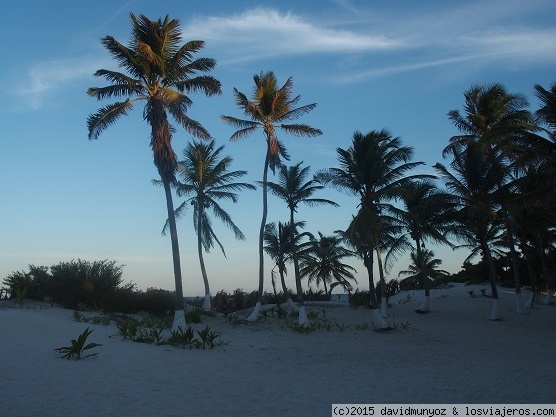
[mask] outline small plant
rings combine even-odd
[[[122,336],[124,340],[127,339],[135,340],[139,331],[140,327],[140,323],[137,319],[132,317],[125,320],[118,321],[116,324],[118,330],[118,334]]]
[[[264,319],[266,321],[268,316],[269,316],[270,313],[272,317],[272,311],[271,313],[270,309],[266,309],[266,310],[259,311],[261,312],[259,313]]]
[[[185,348],[186,347],[192,347],[194,339],[194,332],[192,327],[188,326],[185,332],[181,326],[176,330],[172,331],[169,340],[168,338],[168,343],[173,346]]]
[[[73,313],[74,320],[78,322],[82,322],[86,320],[84,320],[84,315],[80,311],[74,310]]]
[[[309,320],[316,320],[320,317],[319,316],[320,313],[316,311],[308,311],[307,315]]]
[[[202,311],[201,309],[195,308],[194,309],[186,313],[186,322],[189,323],[197,323],[195,324],[201,323]]]
[[[474,290],[470,290],[469,292],[468,290],[468,294],[469,294],[471,298],[476,298],[476,294],[475,294]]]
[[[355,325],[355,327],[359,330],[364,330],[368,329],[369,325],[369,324],[365,322],[360,324]]]
[[[139,336],[135,340],[135,342],[152,344],[153,343],[159,346],[164,344],[163,337],[162,332],[163,334],[163,328],[157,329],[147,329],[141,328],[139,332]]]
[[[26,294],[27,296],[28,287],[26,286],[22,288],[16,288],[15,291],[17,302],[19,303],[20,307],[21,308],[22,308],[25,302]]]
[[[238,323],[240,320],[236,313],[224,313],[224,317],[227,322],[234,323]]]
[[[206,347],[207,346],[213,349],[217,343],[216,340],[220,335],[213,330],[207,325],[205,328],[200,331],[197,331],[197,333],[201,339],[201,343],[202,349],[205,349]]]
[[[409,321],[404,322],[406,323],[402,322],[400,323],[403,329],[406,330],[407,330],[410,324]]]
[[[323,320],[322,323],[322,327],[326,329],[327,331],[331,331],[332,327],[332,323],[331,322],[327,320]]]
[[[86,357],[95,356],[99,353],[95,353],[89,354],[84,356],[83,353],[87,350],[91,349],[98,346],[102,346],[101,344],[93,343],[86,344],[87,338],[91,334],[93,330],[89,330],[88,328],[76,339],[71,340],[71,345],[54,349],[57,353],[63,354],[62,358],[72,359],[75,355],[76,360],[82,359]]]
[[[346,329],[350,327],[349,325],[342,324],[340,325],[336,322],[334,323],[339,330],[340,332],[344,332],[345,330]]]

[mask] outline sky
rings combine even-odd
[[[130,36],[130,12],[156,20],[167,15],[180,21],[185,41],[197,39],[207,42],[197,56],[215,58],[218,66],[210,73],[222,82],[222,96],[212,97],[193,95],[189,116],[203,124],[234,161],[231,168],[248,171],[245,182],[261,181],[266,146],[262,132],[233,143],[229,139],[235,130],[220,120],[220,115],[244,117],[234,103],[233,88],[251,96],[254,74],[273,70],[281,84],[293,76],[294,94],[301,95],[300,105],[318,103],[316,109],[299,120],[323,131],[322,137],[301,138],[280,134],[294,164],[302,161],[312,172],[338,165],[336,149],[349,147],[355,131],[364,133],[385,128],[414,149],[414,160],[426,163],[418,171],[432,174],[432,164],[443,161],[441,153],[450,138],[458,133],[446,116],[450,110],[463,108],[464,92],[472,86],[501,82],[509,92],[527,95],[532,112],[540,105],[532,93],[535,83],[548,88],[556,79],[556,3],[552,0],[395,1],[343,0],[275,1],[220,1],[186,2],[141,0],[80,2],[62,0],[51,2],[33,1],[5,4],[0,34],[4,41],[0,74],[4,92],[0,107],[0,280],[14,271],[28,270],[28,264],[49,266],[74,259],[113,260],[125,265],[123,279],[140,287],[174,288],[170,239],[160,233],[167,217],[163,190],[150,182],[158,176],[149,146],[150,132],[140,105],[93,141],[87,139],[86,117],[111,101],[98,101],[86,95],[87,88],[106,85],[92,74],[98,69],[119,70],[99,41],[108,34],[127,46]],[[235,241],[233,233],[215,223],[215,229],[226,250],[227,259],[216,249],[205,256],[212,291],[258,288],[258,233],[262,209],[261,190],[243,192],[237,204],[222,204],[246,236],[246,241]],[[300,208],[295,219],[307,221],[306,231],[327,234],[346,227],[357,206],[357,198],[328,189],[316,196],[335,200],[341,207]],[[185,295],[203,295],[191,210],[178,223]],[[468,253],[443,247],[432,247],[446,270],[457,273]],[[276,198],[270,195],[268,221],[287,221],[288,209]],[[171,143],[179,157],[191,137],[178,128]],[[353,259],[360,288],[365,290],[367,281],[362,263]],[[408,266],[408,257],[402,257],[389,273],[391,279]],[[271,261],[265,260],[265,289],[271,290],[270,277]]]

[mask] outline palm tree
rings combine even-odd
[[[127,74],[110,70],[100,69],[94,75],[106,79],[110,85],[103,87],[90,87],[87,94],[98,99],[117,99],[126,97],[125,101],[120,101],[107,105],[88,117],[87,122],[90,141],[97,139],[102,132],[131,110],[134,102],[142,100],[146,102],[143,113],[144,118],[151,127],[151,147],[153,151],[154,163],[159,173],[164,187],[171,239],[176,295],[175,315],[173,327],[185,326],[184,304],[178,239],[170,185],[174,182],[177,163],[176,156],[171,144],[173,129],[168,120],[168,114],[189,133],[198,138],[209,139],[211,134],[199,123],[186,115],[193,102],[185,93],[204,92],[206,96],[221,94],[220,82],[212,76],[195,74],[209,71],[215,67],[216,63],[213,59],[205,58],[193,59],[193,55],[203,48],[204,41],[190,41],[180,46],[182,40],[179,21],[166,16],[164,20],[152,21],[143,15],[138,18],[130,13],[132,24],[131,39],[127,48],[110,36],[102,37],[101,42]]]
[[[338,206],[335,202],[325,199],[311,197],[318,191],[325,188],[314,180],[305,181],[309,173],[309,167],[301,168],[302,162],[289,167],[283,164],[280,167],[278,175],[280,183],[266,182],[271,193],[280,198],[285,202],[290,212],[290,224],[295,224],[294,215],[301,203],[312,207],[312,206],[328,204],[329,205]],[[297,245],[291,245],[298,301],[299,313],[299,324],[304,325],[309,324],[304,306],[303,293],[301,283],[301,279],[297,249]],[[290,242],[296,242],[296,230],[292,227],[290,230]]]
[[[234,141],[244,138],[259,129],[263,130],[266,141],[266,153],[263,171],[262,187],[263,191],[263,209],[259,237],[259,282],[257,303],[248,320],[253,321],[258,318],[262,299],[264,282],[264,232],[267,216],[267,181],[269,168],[275,173],[275,167],[280,165],[280,158],[290,159],[284,146],[277,136],[277,130],[281,130],[287,133],[298,136],[314,137],[322,134],[321,130],[300,123],[284,124],[284,122],[294,120],[314,109],[317,103],[296,107],[300,99],[299,95],[292,98],[293,81],[291,76],[282,87],[278,88],[277,80],[273,72],[262,73],[259,75],[255,74],[253,78],[255,85],[251,101],[245,95],[234,88],[235,101],[237,106],[241,108],[250,120],[239,119],[231,116],[221,116],[222,120],[239,129],[231,136],[230,140]]]
[[[556,82],[551,85],[550,91],[537,84],[534,87],[536,96],[540,101],[542,106],[535,113],[537,120],[547,125],[551,131],[551,138],[553,142],[556,142]]]
[[[453,194],[455,205],[455,221],[459,227],[454,229],[455,236],[472,243],[478,243],[489,275],[493,301],[491,320],[500,320],[498,305],[497,279],[490,246],[490,242],[492,238],[492,227],[500,216],[499,203],[505,190],[500,186],[506,182],[507,172],[500,152],[493,151],[485,152],[484,147],[481,143],[469,141],[458,148],[449,148],[452,155],[450,166],[452,172],[438,162],[434,167],[440,175],[449,192]]]
[[[414,243],[411,247],[416,259],[415,266],[425,265],[425,258],[424,241],[428,240],[438,243],[450,244],[444,235],[451,222],[449,213],[453,203],[452,196],[439,190],[428,178],[408,183],[399,196],[404,208],[393,208],[393,214],[403,225],[406,232]],[[422,313],[429,313],[430,297],[430,289],[429,282],[424,273],[426,269],[418,267],[423,274],[420,278],[425,294],[424,302],[417,312]],[[396,239],[404,238],[404,233]]]
[[[430,287],[430,282],[439,279],[449,276],[449,272],[437,268],[442,264],[442,260],[434,258],[434,251],[423,249],[419,255],[416,251],[411,251],[410,258],[412,262],[409,266],[407,270],[403,270],[399,272],[398,276],[406,276],[400,283],[400,289],[412,289],[417,287],[421,287],[424,283],[429,282],[428,286]]]
[[[296,309],[285,281],[285,277],[287,273],[286,263],[291,260],[291,256],[292,252],[290,239],[291,235],[289,223],[278,222],[277,226],[275,222],[266,224],[264,238],[265,245],[264,249],[267,255],[271,257],[275,265],[273,269],[277,267],[280,278],[283,295],[287,300],[288,310],[295,311]],[[304,233],[296,234],[296,244],[299,239],[305,237],[310,234]],[[303,228],[305,223],[299,221],[295,223],[295,228]]]
[[[530,148],[539,146],[539,137],[531,132],[537,130],[533,123],[533,115],[527,110],[528,102],[522,94],[509,94],[501,84],[496,84],[481,86],[472,86],[465,94],[464,115],[457,110],[453,110],[448,113],[449,118],[462,134],[451,138],[450,143],[444,151],[444,156],[471,141],[481,143],[484,148],[484,152],[499,152],[505,157],[499,160],[508,172],[517,171],[527,163],[525,156],[530,157]],[[518,197],[511,191],[512,185],[508,180],[509,176],[504,176],[505,182],[498,185],[500,189],[498,193],[500,208],[500,214],[506,228],[506,239],[509,251],[514,278],[516,299],[516,312],[523,313],[517,257],[514,240],[514,224],[511,213],[511,203]],[[505,188],[506,192],[501,192]]]
[[[351,289],[352,287],[350,280],[358,283],[354,275],[357,271],[351,266],[342,261],[346,258],[353,257],[354,253],[341,245],[342,237],[339,235],[324,236],[321,232],[318,232],[318,238],[311,237],[300,254],[300,272],[302,277],[308,277],[308,285],[314,281],[318,287],[322,282],[326,294],[331,294],[333,287],[333,281],[337,285],[341,285],[346,289]],[[327,284],[332,284],[329,290]]]
[[[184,159],[178,163],[178,173],[181,180],[177,182],[177,196],[192,196],[181,204],[175,211],[176,217],[180,217],[188,205],[193,205],[194,228],[197,235],[198,256],[205,288],[205,296],[203,304],[203,310],[211,311],[211,296],[207,274],[203,256],[203,248],[207,253],[213,248],[216,241],[225,257],[226,256],[223,246],[214,232],[208,214],[209,210],[230,229],[234,232],[236,239],[244,240],[245,236],[232,220],[229,214],[218,204],[218,200],[227,200],[236,203],[238,199],[237,192],[247,189],[255,190],[255,186],[251,184],[233,181],[247,174],[247,171],[227,171],[233,160],[230,156],[221,157],[224,145],[215,149],[215,143],[213,139],[207,143],[193,141],[184,149],[183,154]]]
[[[382,295],[381,315],[386,317],[385,279],[384,274],[381,243],[385,243],[380,233],[391,227],[392,201],[400,198],[403,187],[413,180],[428,177],[424,175],[408,175],[406,174],[424,163],[420,162],[410,162],[413,152],[412,148],[401,145],[401,138],[392,136],[388,131],[384,129],[380,131],[371,131],[365,135],[355,131],[351,147],[345,150],[338,147],[337,151],[340,167],[323,170],[317,173],[316,179],[325,185],[329,185],[339,190],[358,196],[360,201],[360,208],[348,230],[357,231],[360,237],[355,240],[360,242],[373,243],[377,259]]]

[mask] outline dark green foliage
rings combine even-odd
[[[357,290],[349,296],[349,303],[352,308],[363,307],[368,307],[370,304],[370,295],[369,291],[361,291]],[[386,283],[385,294],[386,298],[392,297],[400,291],[399,280],[393,279]],[[381,292],[380,281],[375,288],[376,296],[380,304],[381,298]]]
[[[79,259],[68,262],[62,262],[51,267],[29,265],[29,272],[21,271],[14,272],[6,277],[3,282],[7,291],[13,299],[19,294],[29,299],[40,301],[48,300],[50,304],[59,303],[65,308],[78,309],[86,308],[93,309],[100,309],[107,313],[118,312],[129,314],[145,311],[161,317],[166,317],[174,311],[175,303],[175,296],[173,292],[161,289],[149,288],[145,291],[138,291],[132,283],[124,284],[122,278],[123,265],[117,265],[115,261],[104,260],[91,262]]]
[[[101,345],[102,344],[92,343],[86,344],[87,338],[91,334],[93,330],[89,330],[88,328],[76,339],[71,340],[71,345],[54,349],[57,352],[63,354],[62,358],[72,359],[75,355],[76,361],[86,357],[99,355],[97,353],[91,354],[83,356],[84,351],[88,350]]]
[[[44,266],[29,265],[29,272],[15,272],[6,277],[3,282],[8,288],[10,293],[14,295],[23,288],[27,287],[27,298],[42,301],[48,297],[53,303],[58,303],[67,308],[75,309],[80,303],[89,307],[98,306],[106,293],[117,288],[121,288],[123,265],[117,265],[115,261],[102,260],[92,262],[79,259],[66,262],[62,262],[49,268]],[[128,288],[133,287],[129,283]]]
[[[330,295],[326,292],[324,290],[320,290],[314,291],[310,288],[304,293],[305,295],[305,300],[308,301],[330,301]]]
[[[257,299],[257,292],[246,293],[241,289],[236,289],[231,295],[222,290],[215,295],[212,302],[214,309],[219,312],[228,313],[253,307],[255,306]],[[273,294],[268,293],[264,293],[262,299],[262,304],[264,304],[275,298]]]

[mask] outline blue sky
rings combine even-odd
[[[149,130],[139,106],[94,141],[87,141],[86,116],[109,102],[98,102],[85,94],[88,87],[104,85],[92,75],[98,68],[118,69],[98,40],[108,34],[127,45],[130,29],[129,12],[155,19],[168,15],[181,21],[185,40],[200,39],[207,43],[199,55],[214,58],[219,63],[212,74],[222,82],[223,95],[217,98],[194,97],[189,116],[200,121],[235,160],[231,168],[248,170],[247,182],[261,180],[265,145],[262,133],[234,143],[228,142],[233,130],[219,119],[220,114],[242,117],[241,111],[234,106],[233,88],[251,94],[253,74],[273,69],[281,84],[292,75],[295,93],[302,96],[300,104],[319,103],[316,109],[302,120],[323,131],[323,136],[312,139],[280,136],[288,148],[292,164],[302,161],[314,171],[336,165],[336,147],[348,148],[354,132],[386,128],[416,150],[414,159],[428,164],[421,171],[431,173],[431,165],[442,161],[441,150],[457,132],[446,117],[448,111],[463,107],[463,94],[472,84],[502,83],[510,92],[527,94],[533,111],[539,104],[532,94],[534,83],[549,87],[556,79],[556,28],[553,23],[556,5],[552,0],[515,1],[511,0],[397,2],[336,0],[286,1],[223,1],[189,2],[135,0],[124,1],[62,2],[11,2],[4,7],[5,18],[0,30],[4,44],[0,76],[4,84],[0,115],[2,129],[0,159],[0,280],[13,271],[27,269],[28,264],[48,266],[73,259],[113,259],[124,265],[124,280],[136,283],[139,288],[155,287],[174,289],[169,237],[160,236],[166,216],[163,190],[150,184],[157,175],[149,145]],[[234,241],[232,232],[216,227],[229,258],[215,250],[205,258],[213,291],[241,288],[251,291],[257,287],[257,238],[261,212],[261,189],[243,193],[238,204],[225,206],[248,239],[244,242]],[[338,201],[340,208],[299,209],[298,220],[307,220],[307,231],[328,234],[346,225],[358,201],[328,189],[320,195]],[[185,294],[195,295],[203,292],[190,213],[178,223]],[[456,273],[467,253],[434,247],[445,269]],[[268,221],[287,220],[288,212],[281,203],[271,196]],[[179,156],[190,136],[178,129],[172,144]],[[407,267],[406,257],[395,266],[390,276]],[[367,277],[360,273],[359,282],[364,289]],[[271,264],[267,260],[265,276],[269,277]],[[352,265],[364,272],[356,260]]]

